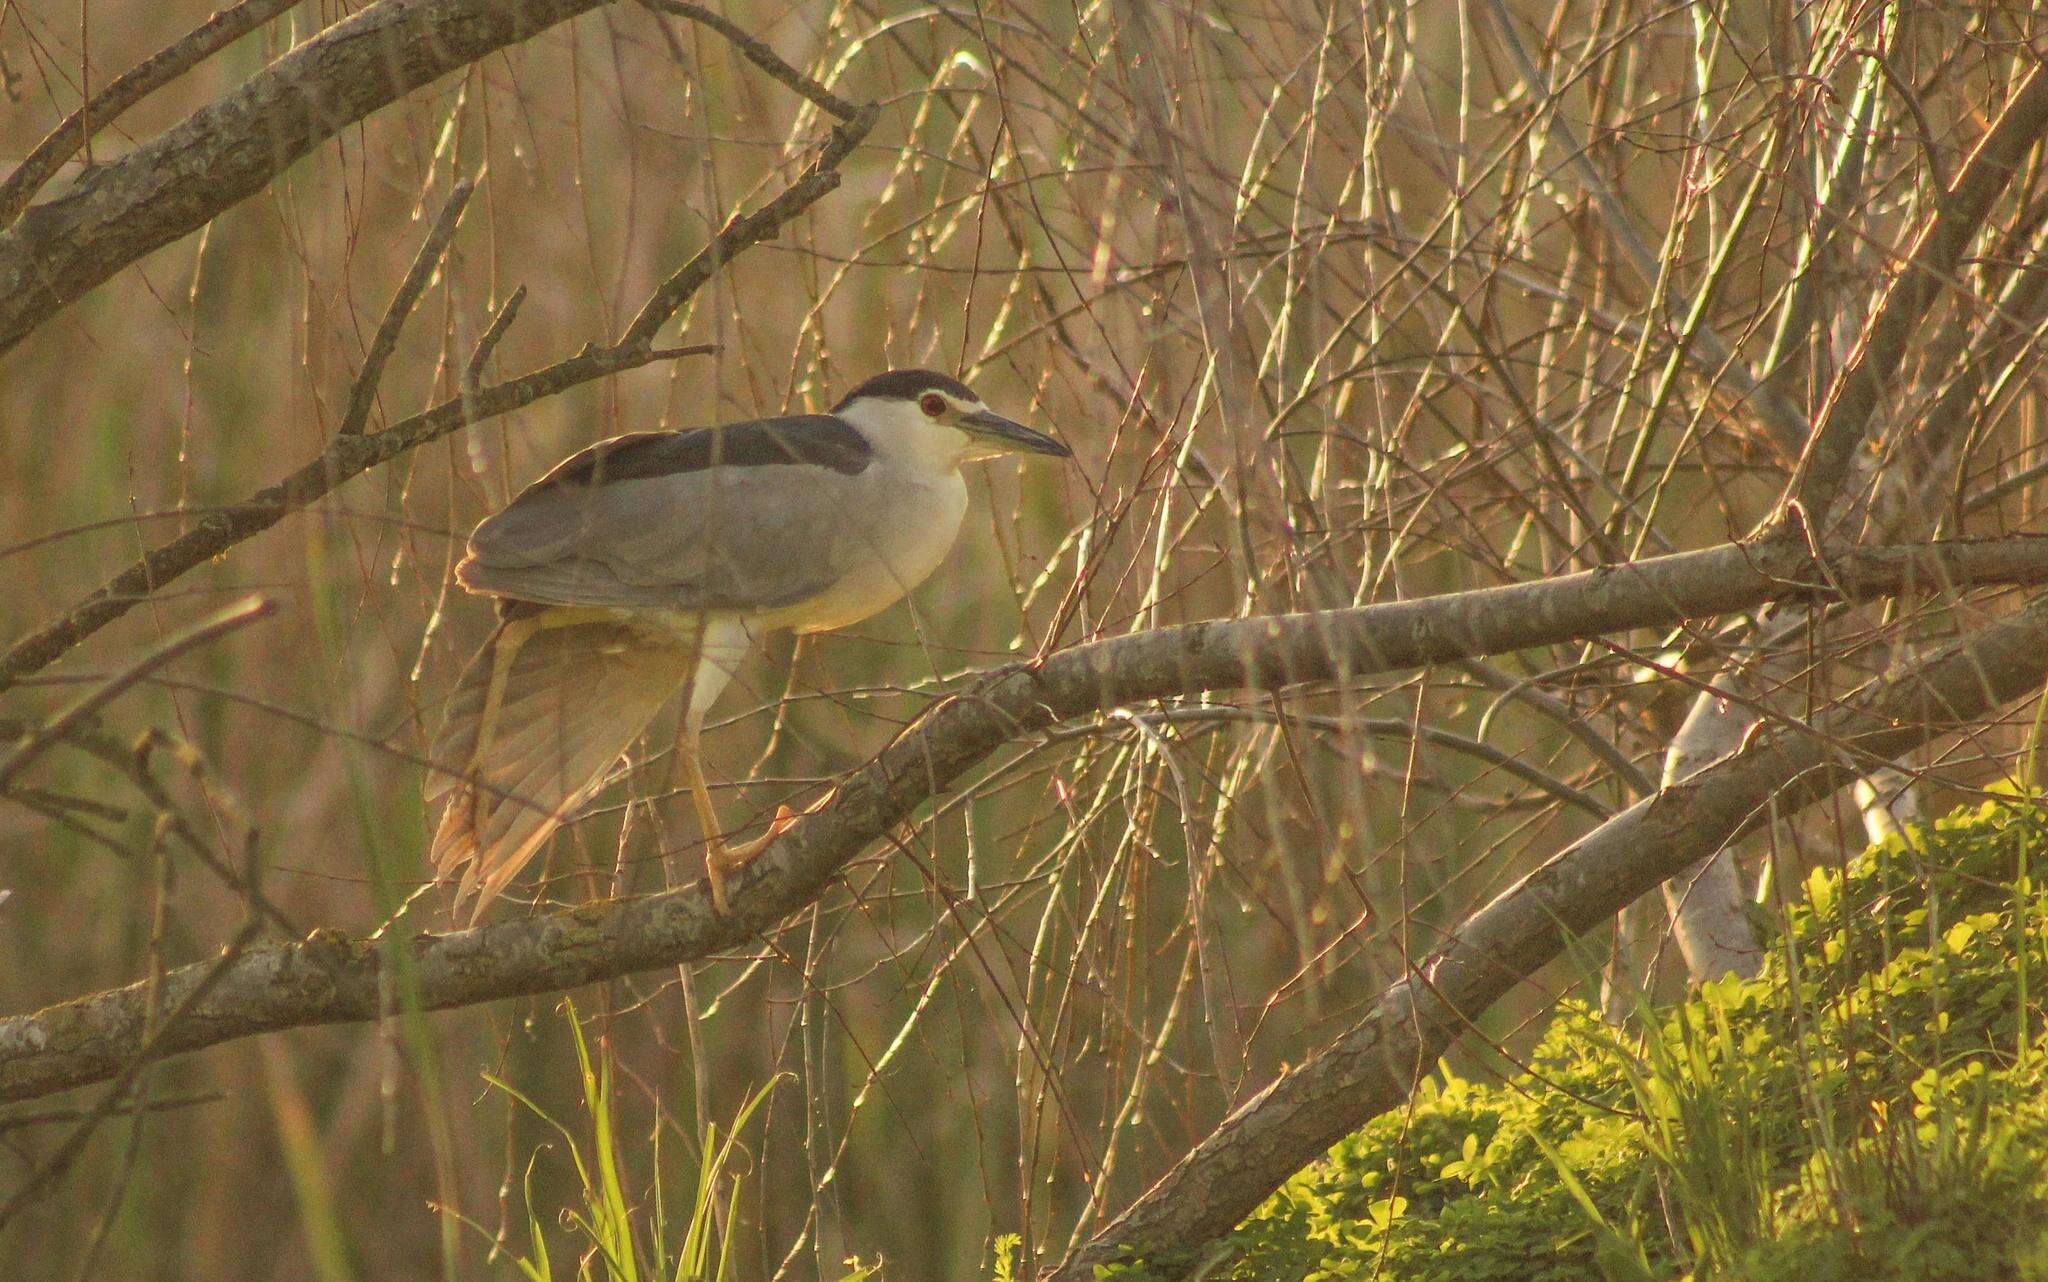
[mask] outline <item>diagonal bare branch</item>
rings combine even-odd
[[[604,0],[377,0],[285,54],[227,95],[112,163],[93,169],[63,194],[26,210],[0,237],[0,351],[8,350],[69,303],[150,252],[197,229],[262,188],[302,157],[350,125],[442,76],[591,9]]]
[[[583,383],[659,361],[711,352],[709,344],[667,350],[636,345],[587,349],[578,355],[498,384],[446,400],[376,433],[338,436],[319,455],[284,478],[253,493],[238,504],[217,508],[181,535],[149,551],[89,595],[65,615],[13,644],[0,658],[0,691],[51,663],[176,578],[311,505],[344,482],[417,447],[467,426],[510,412]]]
[[[455,184],[408,271],[397,288],[378,327],[350,389],[349,400],[337,432],[341,435],[356,435],[365,429],[382,380],[383,371],[396,347],[403,328],[440,265],[477,185],[474,178],[464,178]]]
[[[119,672],[25,738],[12,754],[0,760],[0,793],[4,793],[34,760],[75,730],[85,725],[108,703],[181,655],[275,612],[275,605],[261,596],[250,596],[173,638]]]
[[[1830,388],[1805,451],[1786,492],[1787,501],[1804,511],[1809,529],[1823,530],[1855,449],[1864,441],[1879,401],[1905,367],[1908,345],[1961,262],[1964,251],[1983,225],[1995,200],[2010,182],[2020,161],[2048,129],[2048,66],[2036,65],[2006,104],[1914,240],[1895,281],[1874,310],[1843,371]]]
[[[1186,1251],[1226,1234],[1279,1185],[1361,1124],[1399,1105],[1451,1045],[1486,1009],[1562,952],[1569,938],[1607,922],[1623,907],[1726,843],[1770,801],[1788,812],[1823,798],[1867,769],[1957,729],[2038,687],[2048,668],[2048,598],[2037,598],[2026,608],[1868,691],[1868,696],[1822,720],[1812,733],[1762,735],[1736,754],[1613,817],[1461,923],[1441,948],[1380,997],[1363,1022],[1234,1112],[1128,1210],[1049,1276],[1052,1282],[1087,1282],[1097,1264],[1130,1250]]]
[[[851,122],[862,110],[862,106],[839,95],[812,77],[806,75],[775,53],[767,44],[721,14],[690,0],[639,0],[644,6],[655,11],[681,17],[714,30],[757,67],[827,113],[844,122]]]
[[[697,887],[412,940],[411,962],[423,1006],[444,1009],[578,985],[695,960],[735,947],[816,899],[835,876],[873,841],[1007,743],[1067,720],[1128,704],[1223,689],[1282,689],[1304,683],[1361,679],[1374,674],[1750,609],[1767,601],[1831,594],[1810,571],[1801,545],[1775,541],[1755,546],[1730,545],[1551,579],[1352,609],[1188,624],[1074,647],[1036,663],[980,675],[838,786],[827,804],[803,818],[733,880],[733,914],[720,917]],[[207,1003],[162,1039],[161,1052],[172,1055],[283,1028],[374,1019],[379,1011],[379,946],[335,931],[317,931],[303,942],[249,950],[221,980]],[[139,983],[0,1021],[0,1101],[27,1099],[111,1077],[142,1048],[149,999]],[[2048,580],[2048,537],[2028,537],[1830,552],[1831,582],[1854,597]],[[212,969],[198,964],[163,977],[164,999],[176,1001]],[[2032,663],[2048,663],[2048,649],[2035,634]]]
[[[240,38],[296,5],[300,0],[245,0],[217,12],[177,41],[125,72],[54,128],[0,184],[0,227],[8,226],[69,159],[124,112]]]
[[[146,553],[59,619],[12,645],[0,658],[0,692],[49,664],[172,580],[304,508],[355,476],[456,430],[517,409],[580,384],[659,361],[711,352],[707,344],[665,350],[651,345],[655,333],[725,262],[764,240],[839,185],[839,166],[872,128],[876,110],[869,105],[848,124],[835,126],[823,147],[796,180],[757,210],[735,216],[687,264],[657,289],[624,337],[610,346],[588,345],[574,357],[489,387],[470,390],[372,434],[341,434],[314,460],[235,506],[217,509],[186,532]],[[516,310],[509,303],[487,332],[468,368],[475,370]]]

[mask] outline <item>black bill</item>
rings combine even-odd
[[[971,436],[986,443],[991,449],[1006,453],[1033,453],[1065,458],[1072,457],[1072,450],[1052,437],[987,410],[979,410],[964,415],[958,420],[961,428]]]

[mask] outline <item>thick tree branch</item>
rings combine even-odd
[[[1281,1183],[1367,1121],[1398,1106],[1458,1036],[1491,1005],[1562,952],[1568,938],[1606,923],[1623,907],[1734,837],[1770,800],[1790,810],[1824,797],[1869,768],[1962,727],[2037,688],[2048,673],[2048,596],[1894,678],[1873,684],[1866,696],[1805,730],[1779,730],[1752,740],[1742,751],[1616,815],[1473,915],[1452,933],[1447,944],[1381,997],[1363,1022],[1233,1113],[1129,1209],[1051,1276],[1051,1282],[1086,1282],[1097,1264],[1130,1250],[1180,1253],[1214,1240],[1235,1226]]]
[[[1915,335],[1991,208],[2048,107],[2048,98],[2028,95],[2024,85],[1983,141],[1961,179],[1947,191],[1906,257],[1905,278],[1918,283],[1881,292],[1857,353],[1831,388],[1812,434],[1795,440],[1793,450],[1802,456],[1801,475],[1786,490],[1818,523],[1843,486],[1855,446],[1867,437],[1878,402],[1903,367],[1906,342]],[[1721,850],[1663,887],[1673,935],[1694,981],[1754,973],[1763,956],[1733,851]],[[1807,238],[1767,366],[1767,382],[1778,386],[1801,363],[1791,359],[1821,311],[1815,300],[1840,215],[1860,190],[1868,114],[1873,111],[1879,82],[1878,58],[1866,72],[1852,114],[1866,123],[1847,132],[1829,173],[1824,204]],[[1672,782],[1737,749],[1756,719],[1745,701],[1722,698],[1723,691],[1746,684],[1751,675],[1737,670],[1700,695],[1666,753],[1665,779]],[[1930,342],[1924,369],[1944,370],[1964,351],[1978,318],[1959,306]],[[1906,458],[1915,462],[1940,456],[1945,438],[1972,421],[1956,402],[1927,417]],[[2003,304],[2021,302],[2030,272],[2015,272],[1995,313],[2005,315]],[[1953,390],[1967,399],[1975,381],[1965,375]],[[1886,478],[1899,487],[1908,469],[1894,467]],[[1775,648],[1771,637],[1756,642],[1764,652]]]
[[[1335,611],[1190,624],[1078,646],[1035,664],[987,674],[933,709],[734,879],[734,913],[720,918],[697,887],[410,940],[419,993],[432,1009],[546,992],[694,960],[737,946],[808,903],[867,845],[1009,741],[1106,708],[1200,692],[1330,682],[1750,609],[1767,601],[1830,595],[1797,544],[1776,542],[1754,547],[1730,545],[1529,583]],[[283,1028],[373,1019],[379,1011],[379,945],[322,930],[302,942],[250,949],[215,982],[215,989],[155,1048],[166,1056]],[[112,1077],[144,1047],[148,994],[139,983],[0,1021],[0,1101],[25,1099]],[[1830,556],[1831,582],[1854,597],[2048,580],[2048,538],[2024,537],[1904,548],[1844,549]],[[164,977],[161,1000],[176,1002],[213,969],[202,962]]]
[[[285,54],[232,92],[112,163],[90,170],[65,193],[27,210],[0,238],[0,351],[7,350],[70,302],[150,252],[197,229],[259,190],[303,156],[348,126],[434,80],[595,7],[604,0],[378,0]]]
[[[214,14],[183,37],[115,79],[51,131],[0,184],[0,228],[12,223],[21,211],[79,149],[126,110],[242,37],[297,4],[300,0],[244,0]]]
[[[1909,251],[1895,281],[1878,304],[1841,373],[1831,386],[1786,496],[1806,512],[1806,526],[1819,537],[1827,528],[1826,517],[1842,484],[1852,453],[1864,440],[1879,401],[1907,364],[1907,348],[1943,289],[1953,280],[1965,251],[1982,226],[1994,201],[2010,183],[2019,163],[2048,129],[2048,66],[2036,64],[2018,88],[1941,199]]]
[[[1744,887],[1733,847],[1715,851],[1704,863],[1665,883],[1663,895],[1673,937],[1693,982],[1713,981],[1731,973],[1743,978],[1753,977],[1762,964],[1765,950],[1750,919],[1751,900]],[[1662,788],[1668,788],[1739,750],[1758,721],[1760,699],[1748,672],[1737,668],[1712,676],[1710,687],[1699,692],[1664,757]],[[1728,691],[1740,691],[1740,698],[1727,698]]]
[[[138,259],[200,227],[257,191],[314,148],[375,111],[454,71],[604,4],[610,0],[378,0],[288,52],[232,92],[112,163],[89,170],[65,193],[38,206],[20,209],[100,124],[292,4],[266,0],[244,0],[121,77],[93,102],[55,129],[0,187],[0,248],[0,353],[10,349],[62,308]],[[655,7],[710,26],[765,72],[850,126],[866,108],[844,99],[777,56],[766,44],[711,9],[678,0],[655,0]]]

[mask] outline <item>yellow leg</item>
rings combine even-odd
[[[726,890],[727,878],[757,856],[795,821],[787,806],[781,806],[765,834],[751,841],[730,846],[724,841],[719,821],[701,765],[698,730],[686,713],[684,728],[678,738],[677,749],[705,840],[704,866],[714,908],[721,916],[730,912]]]

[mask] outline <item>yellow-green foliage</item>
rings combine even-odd
[[[701,1138],[695,1180],[687,1201],[672,1198],[662,1183],[658,1130],[645,1160],[655,1173],[651,1188],[637,1194],[629,1190],[630,1145],[616,1127],[612,1053],[601,1044],[593,1051],[571,1004],[565,1002],[583,1089],[583,1133],[561,1123],[505,1081],[486,1074],[492,1085],[512,1096],[556,1132],[581,1189],[580,1205],[564,1206],[551,1218],[536,1205],[532,1187],[533,1165],[546,1155],[537,1151],[528,1165],[523,1197],[526,1211],[525,1250],[507,1249],[499,1258],[525,1282],[729,1282],[735,1275],[731,1249],[741,1175],[730,1173],[741,1131],[778,1082],[776,1078],[748,1099],[722,1137],[714,1123]],[[564,1244],[573,1249],[568,1260],[558,1260],[550,1250],[549,1218],[568,1230]],[[838,1282],[868,1282],[874,1271],[848,1260],[849,1270]],[[489,1230],[471,1221],[471,1226],[489,1238]]]
[[[1210,1277],[1252,1282],[1364,1278],[1442,1282],[1708,1278],[1807,1281],[2048,1278],[2048,1106],[2043,1100],[2040,991],[2048,971],[2048,907],[2037,888],[2048,857],[2048,809],[2008,798],[1870,848],[1839,874],[1814,874],[1762,977],[1720,982],[1655,1020],[1654,1038],[1623,1037],[1580,1005],[1563,1009],[1522,1078],[1498,1086],[1436,1076],[1407,1108],[1372,1122],[1282,1189],[1238,1232]]]

